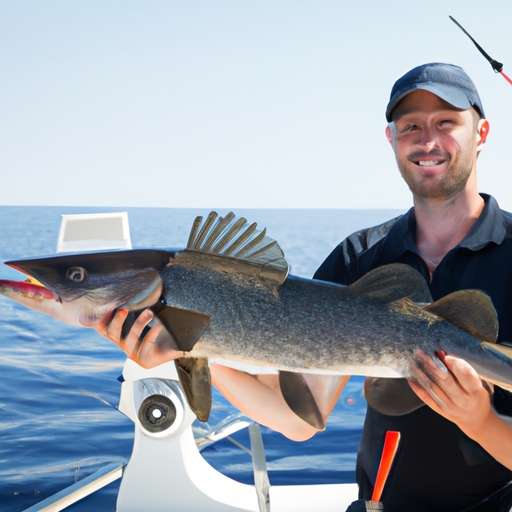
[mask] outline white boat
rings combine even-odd
[[[135,423],[135,430],[133,451],[128,464],[110,464],[69,487],[31,507],[25,511],[59,511],[100,489],[118,478],[122,478],[117,501],[116,512],[193,512],[309,512],[313,510],[324,512],[343,512],[357,497],[357,485],[350,484],[270,485],[266,469],[264,450],[259,426],[244,417],[239,417],[202,436],[197,443],[191,426],[196,417],[188,405],[180,384],[174,361],[148,370],[128,359],[124,367],[119,409]],[[255,480],[255,485],[239,483],[216,470],[201,456],[198,446],[207,441],[215,442],[241,428],[249,428]]]
[[[188,404],[179,381],[175,363],[170,362],[151,369],[145,369],[128,359],[124,365],[119,410],[134,422],[135,430],[133,452],[127,465],[115,463],[106,466],[69,487],[29,508],[25,512],[43,511],[54,512],[62,510],[120,478],[121,482],[117,499],[117,512],[252,512],[335,512],[343,512],[357,497],[357,484],[270,485],[266,468],[264,448],[259,425],[240,415],[195,438],[192,426],[195,416]],[[131,248],[127,213],[68,215],[63,216],[56,252],[65,252]],[[215,442],[242,428],[249,428],[255,485],[242,484],[215,470],[201,455],[199,447],[206,442]]]

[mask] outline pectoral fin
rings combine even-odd
[[[425,405],[413,391],[405,379],[401,378],[386,378],[366,377],[364,387],[364,392],[368,405],[382,414],[390,416],[399,416],[407,414]]]
[[[196,415],[200,422],[205,422],[208,420],[212,403],[211,377],[207,359],[203,358],[179,358],[176,362],[179,378],[187,399],[189,406]]]
[[[279,378],[280,386],[284,398],[291,410],[302,419],[318,430],[325,430],[325,422],[321,414],[314,398],[304,378],[298,373],[283,371],[279,371]]]
[[[159,303],[150,308],[156,315],[165,328],[172,336],[176,342],[180,350],[186,351],[190,351],[202,335],[211,322],[211,316],[203,313],[169,306]]]

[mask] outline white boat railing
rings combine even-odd
[[[88,496],[116,480],[122,477],[123,470],[126,464],[122,463],[111,463],[70,486],[47,498],[25,510],[25,512],[58,512]]]

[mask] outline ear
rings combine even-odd
[[[488,120],[484,119],[480,119],[478,122],[477,129],[477,151],[481,150],[485,142],[489,132],[490,126]]]
[[[393,148],[394,146],[394,138],[392,130],[389,124],[388,124],[385,129],[385,134],[388,141]]]

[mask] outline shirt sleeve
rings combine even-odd
[[[358,231],[352,234],[344,240],[335,248],[318,269],[314,275],[315,279],[333,282],[348,286],[354,282],[371,269],[368,263],[368,259],[363,265],[360,257],[369,252],[374,252],[377,247],[384,239],[387,234],[398,218],[395,218],[380,225]]]
[[[347,285],[352,282],[353,267],[357,256],[353,251],[347,238],[335,248],[321,265],[315,273],[313,277],[316,279]]]

